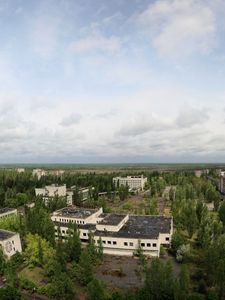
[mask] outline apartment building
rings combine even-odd
[[[116,186],[128,186],[130,190],[142,190],[143,192],[144,187],[147,182],[147,178],[142,175],[140,176],[135,176],[119,177],[115,177],[113,178],[113,182],[115,185]]]
[[[221,176],[220,179],[219,185],[219,189],[221,193],[225,194],[225,176]]]
[[[198,169],[200,170],[195,170],[194,172],[196,177],[200,178],[202,175],[207,175],[209,173],[209,169]]]
[[[0,246],[2,249],[4,254],[9,258],[17,252],[22,252],[21,242],[19,234],[17,233],[1,229],[0,230]]]
[[[17,173],[24,173],[25,172],[25,168],[18,168],[16,169]]]
[[[32,174],[33,176],[37,176],[38,180],[40,180],[42,176],[47,176],[47,171],[43,169],[33,169]]]
[[[77,189],[77,187],[75,186],[71,186],[71,188],[70,188],[66,191],[72,195],[77,191],[80,197],[81,201],[86,201],[90,196],[90,194],[94,191],[94,187],[85,187],[81,188],[81,187]]]
[[[17,215],[17,209],[11,208],[7,208],[8,207],[4,208],[0,208],[0,219],[5,218],[6,218],[13,215]]]
[[[59,230],[62,238],[65,239],[68,233],[69,229],[71,223],[76,223],[78,227],[81,241],[87,244],[89,230],[93,233],[95,243],[98,245],[101,238],[103,247],[104,254],[132,256],[137,249],[140,242],[141,246],[145,255],[158,257],[160,253],[160,245],[170,247],[173,230],[173,221],[171,217],[157,216],[134,216],[119,214],[103,214],[101,209],[91,209],[72,207],[61,209],[53,213],[51,217],[52,221],[54,222],[56,238],[58,237]]]
[[[72,205],[72,194],[69,192],[67,192],[67,189],[65,184],[60,186],[59,185],[51,184],[53,185],[46,186],[42,188],[35,188],[35,195],[38,196],[42,196],[46,203],[55,197],[64,197],[67,201],[67,205]]]

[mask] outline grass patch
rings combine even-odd
[[[21,270],[18,274],[19,278],[26,278],[33,282],[34,284],[38,286],[42,286],[43,284],[44,277],[43,273],[43,269],[39,267],[32,268],[25,267],[25,268]]]

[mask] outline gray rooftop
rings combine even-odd
[[[90,209],[74,207],[66,207],[61,209],[56,212],[55,211],[55,215],[64,217],[79,218],[84,219],[90,216],[94,213],[98,211],[98,209]]]
[[[108,236],[132,238],[153,239],[158,239],[159,233],[168,233],[169,235],[171,228],[171,219],[170,217],[158,216],[130,216],[128,221],[125,224],[118,232],[100,231],[97,230],[95,233],[96,236]]]
[[[108,214],[110,215],[106,215],[103,220],[102,220],[97,224],[102,225],[118,225],[126,216],[127,215],[113,214]]]
[[[1,229],[0,230],[0,241],[3,241],[8,239],[15,235],[16,233],[9,231]]]
[[[8,212],[13,211],[16,209],[14,208],[10,208],[4,207],[6,208],[0,208],[0,214],[1,214]]]

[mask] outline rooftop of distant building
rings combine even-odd
[[[127,216],[123,214],[109,214],[105,216],[103,220],[102,220],[97,224],[102,225],[117,225]]]
[[[84,219],[90,216],[94,213],[98,211],[98,209],[82,208],[77,207],[73,206],[69,207],[66,207],[56,211],[54,214],[56,216],[68,217],[73,218],[79,218]]]
[[[0,241],[3,241],[8,239],[15,235],[15,233],[13,232],[1,229],[0,230]]]
[[[100,236],[113,236],[117,237],[138,238],[144,238],[157,239],[159,235],[159,233],[170,233],[171,227],[171,219],[170,217],[158,216],[129,216],[128,220],[124,225],[118,232],[102,231],[97,231],[96,230],[95,235]]]
[[[15,210],[17,209],[13,208],[10,208],[6,207],[4,208],[0,208],[0,214],[1,214],[14,211]]]

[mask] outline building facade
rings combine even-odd
[[[13,215],[17,215],[17,209],[11,208],[0,208],[0,219],[5,218],[6,218]]]
[[[40,180],[42,176],[47,176],[47,171],[43,169],[33,169],[32,174],[33,176],[37,176],[38,180]]]
[[[67,190],[66,185],[62,185],[60,186],[53,184],[52,185],[46,186],[42,188],[35,188],[35,195],[37,196],[41,196],[46,203],[52,199],[53,199],[56,197],[62,197],[66,199],[67,201],[67,205],[72,205],[72,195],[69,191],[68,193]]]
[[[219,189],[221,193],[225,194],[225,176],[221,176],[220,179],[219,185]]]
[[[130,190],[142,190],[143,192],[144,187],[147,182],[147,178],[142,175],[140,176],[135,176],[119,177],[115,177],[113,178],[113,182],[115,185],[116,186],[128,186]]]
[[[103,249],[104,254],[132,256],[138,248],[140,244],[145,255],[158,257],[160,253],[160,245],[170,247],[173,230],[173,221],[171,217],[157,216],[134,216],[118,214],[103,214],[101,209],[89,209],[73,207],[68,208],[64,208],[53,213],[51,217],[52,221],[54,222],[56,238],[60,235],[65,240],[72,222],[78,225],[80,238],[83,243],[87,243],[88,239],[88,235],[91,230],[96,246],[102,241]]]
[[[1,229],[0,230],[0,246],[2,249],[4,254],[9,258],[17,252],[22,252],[21,242],[19,234],[17,233]]]

